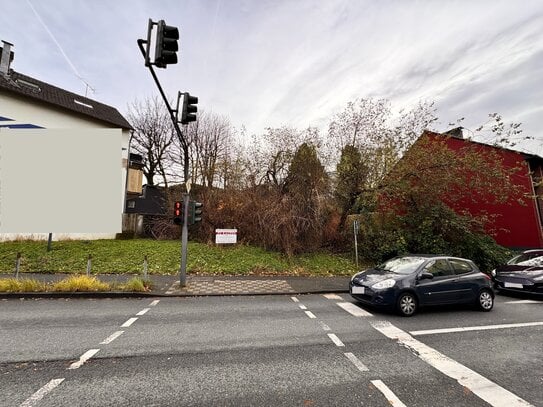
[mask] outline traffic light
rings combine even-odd
[[[192,225],[202,220],[201,214],[202,216],[202,209],[203,205],[202,203],[191,200],[190,202],[189,200],[188,217],[188,225]]]
[[[173,220],[175,224],[180,225],[184,224],[183,223],[184,213],[183,202],[181,201],[175,201],[174,204],[174,216]]]
[[[164,20],[160,20],[157,24],[157,31],[154,60],[154,63],[157,67],[166,68],[168,64],[176,64],[178,61],[176,52],[178,51],[178,46],[179,32],[177,27],[167,26]]]
[[[187,124],[190,122],[196,121],[196,116],[197,108],[196,104],[198,103],[198,97],[192,96],[187,92],[184,93],[182,108],[181,113],[181,118],[180,122],[183,124]]]

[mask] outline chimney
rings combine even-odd
[[[463,139],[463,127],[457,127],[445,132],[444,134],[455,138],[462,139]]]
[[[10,64],[14,58],[14,54],[11,50],[12,44],[8,42],[2,40],[3,45],[0,49],[0,74],[4,76],[9,75]]]

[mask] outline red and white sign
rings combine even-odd
[[[216,229],[215,232],[216,236],[215,243],[218,244],[233,244],[237,243],[237,229]]]

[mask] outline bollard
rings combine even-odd
[[[21,258],[21,253],[19,252],[18,251],[16,257],[15,274],[15,278],[18,279],[19,277],[20,262]]]
[[[90,276],[91,271],[92,255],[89,254],[88,256],[87,267],[87,276]]]
[[[144,256],[143,273],[144,279],[147,280],[148,268],[148,262],[147,255]]]

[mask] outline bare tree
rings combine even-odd
[[[155,185],[157,176],[161,178],[161,182],[166,188],[168,185],[168,178],[170,163],[168,157],[168,151],[173,142],[174,130],[169,115],[162,101],[157,97],[152,98],[148,98],[142,101],[136,101],[129,106],[128,119],[134,129],[132,147],[137,153],[141,154],[144,160],[144,166],[143,171],[148,185]]]

